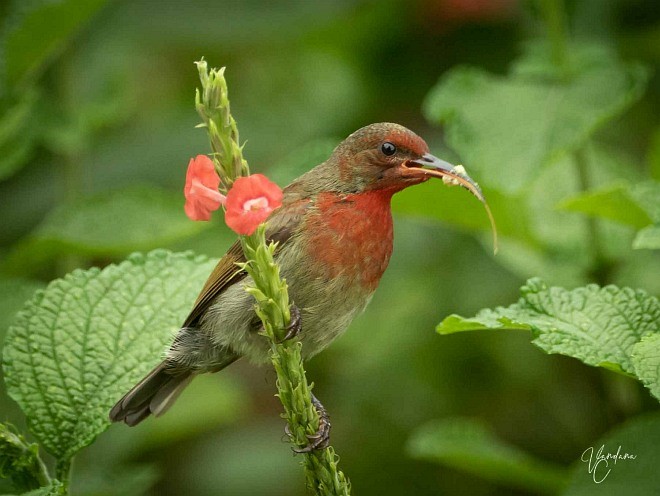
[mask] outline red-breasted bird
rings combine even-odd
[[[390,201],[394,193],[434,177],[447,178],[465,187],[483,201],[483,196],[477,185],[460,170],[430,154],[426,142],[410,130],[394,123],[378,123],[361,128],[339,144],[328,159],[294,181],[285,188],[282,206],[271,214],[267,221],[267,237],[279,243],[275,258],[288,285],[290,297],[296,307],[291,314],[300,317],[295,329],[303,343],[303,356],[308,358],[320,352],[347,328],[355,316],[362,312],[370,300],[389,262],[393,246],[393,228]],[[259,333],[261,322],[255,313],[253,297],[244,290],[244,283],[250,283],[244,272],[237,271],[236,263],[244,261],[240,244],[236,242],[219,262],[207,281],[163,361],[119,401],[110,412],[110,419],[135,425],[151,414],[158,416],[166,411],[186,385],[199,374],[219,371],[243,356],[256,363],[268,362],[269,342]]]

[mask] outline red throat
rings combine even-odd
[[[319,195],[315,204],[316,211],[308,217],[306,228],[312,234],[309,245],[309,256],[317,262],[321,276],[330,279],[341,276],[356,278],[367,291],[375,290],[388,264],[392,250],[393,229],[390,202],[394,190],[373,190],[350,195],[341,195],[337,193],[323,193]]]

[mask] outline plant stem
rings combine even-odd
[[[564,8],[564,0],[539,0],[543,12],[546,28],[551,45],[553,62],[564,78],[570,77],[570,69],[568,55],[568,37],[566,27],[566,16]],[[585,234],[591,255],[591,265],[587,272],[587,276],[602,286],[610,282],[612,266],[606,258],[603,249],[603,242],[599,225],[597,220],[593,218],[586,218],[585,223]],[[573,156],[576,166],[580,190],[586,192],[591,188],[585,145],[574,152]]]
[[[277,375],[278,396],[285,410],[283,417],[286,419],[292,442],[299,447],[304,447],[309,441],[307,436],[315,434],[319,427],[319,416],[311,401],[311,386],[307,380],[302,358],[302,344],[296,339],[282,341],[283,335],[290,322],[289,300],[286,282],[280,278],[279,267],[274,263],[275,244],[267,242],[265,238],[265,228],[262,224],[255,234],[241,238],[246,259],[251,261],[243,265],[245,269],[254,280],[254,287],[247,288],[257,301],[257,312],[264,326],[264,334],[268,337],[271,348],[271,359]],[[304,465],[308,487],[317,495],[350,495],[350,483],[338,467],[338,459],[332,447],[323,449],[304,454]]]
[[[55,478],[61,482],[64,490],[64,494],[67,495],[69,494],[69,484],[72,461],[71,457],[67,459],[61,459],[57,461],[55,469]]]
[[[553,62],[563,75],[567,78],[569,71],[568,48],[566,26],[566,18],[563,0],[539,0],[543,13],[546,27],[551,46]]]
[[[604,243],[598,219],[590,217],[585,218],[585,232],[587,244],[591,255],[591,265],[587,271],[587,276],[601,286],[605,286],[611,282],[612,273],[614,266],[607,258],[603,250]],[[580,190],[584,192],[589,190],[591,186],[585,147],[577,150],[573,155],[578,175]]]
[[[48,470],[41,457],[37,457],[37,470],[35,474],[36,478],[38,482],[41,487],[49,485],[51,481]]]

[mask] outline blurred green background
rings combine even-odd
[[[433,329],[449,313],[471,315],[480,308],[513,303],[525,278],[539,275],[550,283],[571,287],[588,282],[618,283],[660,294],[660,261],[656,252],[630,249],[634,229],[599,220],[604,252],[595,266],[590,257],[591,234],[584,217],[556,206],[579,189],[569,154],[555,154],[529,166],[533,178],[518,192],[505,187],[512,162],[536,144],[504,135],[487,174],[447,141],[426,97],[449,68],[467,64],[504,77],[529,41],[547,39],[538,3],[512,0],[322,1],[127,1],[47,2],[32,0],[1,5],[3,82],[0,104],[0,282],[1,334],[14,313],[35,288],[77,267],[100,266],[123,259],[130,252],[163,247],[220,257],[234,237],[221,222],[194,224],[183,216],[183,184],[188,158],[210,150],[192,103],[198,75],[192,62],[204,56],[211,66],[226,66],[232,107],[252,170],[270,175],[282,185],[324,159],[344,136],[373,121],[399,122],[426,138],[436,156],[463,163],[489,196],[503,236],[500,255],[493,256],[485,213],[468,193],[436,183],[413,188],[395,197],[395,249],[390,266],[369,308],[341,339],[307,365],[308,374],[333,419],[332,442],[357,495],[460,494],[482,495],[537,494],[411,456],[406,443],[418,427],[433,419],[470,416],[490,426],[499,438],[546,462],[568,467],[604,433],[634,414],[657,409],[657,403],[635,382],[562,356],[547,356],[531,345],[528,333],[465,333],[441,338]],[[284,439],[272,371],[239,362],[217,376],[197,379],[168,415],[131,429],[117,424],[77,457],[74,467],[74,494],[245,495],[304,495],[302,471]],[[660,176],[659,84],[654,70],[660,60],[660,13],[655,0],[578,0],[566,2],[566,17],[576,52],[597,43],[619,60],[613,65],[636,61],[651,69],[644,85],[611,122],[595,131],[583,149],[596,185]],[[18,407],[1,392],[1,419],[25,425]],[[486,128],[498,129],[499,101],[491,101]],[[464,96],[457,106],[475,103]]]

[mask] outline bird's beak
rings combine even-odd
[[[406,166],[410,167],[413,166],[418,174],[422,174],[430,177],[447,178],[467,189],[482,202],[485,203],[485,198],[478,184],[463,171],[452,164],[438,158],[430,153],[426,153],[421,158],[407,161]]]
[[[448,184],[457,184],[463,187],[469,191],[483,203],[490,222],[493,235],[494,252],[497,253],[498,247],[496,225],[492,214],[484,196],[478,184],[464,172],[463,167],[453,165],[436,157],[430,153],[426,153],[420,159],[408,160],[402,163],[407,170],[408,175],[413,175],[419,177],[436,177],[441,179]]]

